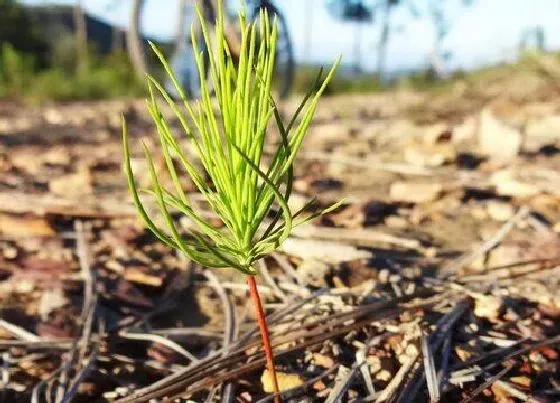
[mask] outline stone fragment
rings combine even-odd
[[[512,205],[504,202],[492,201],[487,204],[487,210],[490,218],[496,221],[503,222],[508,221],[515,213],[514,209]]]
[[[125,280],[129,281],[133,283],[155,287],[161,287],[163,284],[163,277],[161,276],[153,275],[148,273],[146,268],[138,267],[129,267],[125,269],[124,276]]]
[[[478,139],[481,152],[486,155],[500,159],[510,159],[518,155],[521,149],[522,137],[520,130],[516,128],[511,127],[495,117],[490,110],[486,108],[481,113],[479,122]]]
[[[452,144],[440,144],[438,145],[429,146],[421,145],[412,145],[407,147],[404,152],[404,157],[407,162],[415,166],[428,167],[437,167],[452,162],[456,159],[456,151]]]
[[[390,197],[392,201],[406,202],[411,203],[419,203],[430,202],[438,199],[442,192],[442,185],[438,183],[423,183],[401,182],[394,182],[390,188]]]
[[[301,386],[306,382],[299,374],[292,373],[278,372],[277,370],[276,375],[277,375],[278,387],[280,392]],[[265,392],[270,393],[274,391],[273,386],[273,382],[271,373],[267,369],[262,372],[261,381]]]
[[[14,237],[46,237],[55,235],[55,232],[47,220],[43,217],[31,216],[25,216],[0,213],[0,234],[7,235]]]
[[[333,367],[335,363],[334,362],[333,358],[330,357],[324,354],[318,353],[313,353],[313,363],[318,366],[328,369]]]
[[[333,264],[371,257],[371,253],[365,250],[359,249],[353,246],[341,244],[337,242],[323,241],[311,239],[303,239],[289,238],[281,245],[281,250],[290,255],[296,256],[305,259],[313,259]]]
[[[52,193],[56,195],[68,197],[71,196],[77,196],[92,193],[93,190],[92,177],[89,167],[84,165],[75,173],[65,175],[52,179],[49,183],[49,188]]]
[[[474,314],[478,317],[488,319],[491,321],[497,320],[503,308],[503,299],[497,296],[489,295],[484,295],[480,294],[475,296],[475,301]]]
[[[523,197],[531,197],[541,192],[538,186],[534,184],[521,181],[515,177],[511,171],[507,170],[501,170],[494,173],[491,178],[491,182],[496,186],[496,192],[500,195],[504,196]]]

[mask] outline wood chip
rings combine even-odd
[[[294,388],[304,385],[305,382],[304,378],[299,375],[294,373],[290,373],[280,372],[276,372],[279,390],[280,392]],[[273,384],[272,377],[268,369],[265,369],[261,377],[261,381],[265,392],[269,393],[273,392]]]
[[[156,287],[161,287],[163,283],[163,277],[155,275],[148,274],[146,268],[132,267],[127,267],[124,272],[124,279],[134,283]]]
[[[390,190],[390,196],[391,200],[395,201],[413,203],[423,203],[433,201],[440,197],[443,188],[440,183],[423,183],[401,182],[396,182],[391,185]]]
[[[301,239],[289,238],[281,245],[281,250],[290,255],[294,255],[303,259],[312,259],[335,264],[360,259],[365,259],[371,257],[371,252],[359,249],[353,246],[346,245],[342,245],[336,242],[322,241],[310,239]]]
[[[28,216],[24,216],[0,213],[0,234],[11,237],[31,237],[35,236],[42,237],[47,237],[55,235],[55,232],[48,221],[44,217]]]

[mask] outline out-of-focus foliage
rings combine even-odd
[[[18,52],[11,43],[4,42],[0,49],[0,96],[16,96],[23,93],[27,85],[34,75],[34,61],[32,56],[22,52]]]
[[[61,68],[52,68],[39,73],[35,78],[33,87],[23,94],[34,101],[86,99],[98,99],[115,97],[138,96],[144,94],[143,86],[139,83],[129,63],[127,55],[121,53],[93,59],[87,73],[74,73],[69,74]]]
[[[363,72],[365,73],[348,75],[340,74],[334,76],[325,91],[325,95],[331,95],[343,93],[353,93],[379,91],[383,88],[376,74]],[[293,93],[305,93],[314,83],[320,68],[316,66],[308,65],[300,65],[296,71],[293,88]]]
[[[137,81],[126,54],[121,51],[102,56],[97,53],[94,47],[90,46],[89,53],[89,64],[85,73],[77,70],[76,45],[75,37],[69,31],[60,31],[56,41],[49,45],[42,38],[40,24],[28,14],[26,9],[13,0],[0,0],[0,98],[24,99],[36,102],[42,102],[51,100],[64,101],[78,99],[96,99],[109,97],[136,96],[144,93],[143,85]]]
[[[81,73],[77,71],[70,71],[63,66],[53,66],[43,69],[37,69],[32,56],[15,50],[11,44],[4,43],[0,51],[0,98],[14,98],[25,99],[35,102],[43,102],[51,100],[64,101],[82,99],[98,99],[112,97],[135,96],[144,94],[143,87],[137,80],[130,65],[127,55],[123,53],[117,53],[102,57],[90,57],[90,65],[86,73]]]
[[[23,7],[14,0],[0,0],[0,45],[8,43],[17,51],[35,55],[41,58],[46,55],[47,47],[39,26],[34,19],[30,17]],[[43,60],[37,60],[39,63]]]

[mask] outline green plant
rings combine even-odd
[[[10,44],[6,42],[1,44],[0,49],[0,96],[4,96],[8,95],[13,96],[21,95],[27,88],[29,82],[33,75],[34,61],[32,56],[19,52]]]
[[[317,83],[304,99],[289,123],[285,126],[272,96],[272,85],[277,33],[277,21],[271,22],[265,11],[260,13],[259,23],[248,23],[242,11],[239,16],[241,31],[241,52],[233,58],[225,39],[222,5],[220,1],[215,32],[215,44],[211,47],[210,34],[202,16],[198,11],[204,38],[210,50],[209,68],[219,111],[215,112],[210,89],[205,80],[201,79],[201,99],[191,105],[162,54],[155,45],[151,45],[180,95],[182,106],[175,103],[160,83],[150,75],[147,80],[149,92],[148,109],[156,125],[162,152],[174,191],[164,188],[154,165],[151,152],[143,145],[154,189],[147,193],[153,196],[163,216],[167,230],[159,228],[149,216],[140,199],[131,166],[126,122],[123,118],[124,165],[135,206],[149,229],[164,243],[180,251],[199,264],[209,267],[232,267],[248,275],[249,288],[258,313],[260,329],[269,370],[275,379],[272,351],[264,317],[254,278],[257,273],[253,263],[277,248],[288,236],[294,226],[316,217],[319,213],[303,216],[302,211],[292,213],[288,206],[292,185],[294,160],[313,117],[320,97],[334,73],[339,62],[335,63],[321,84],[318,76]],[[213,225],[194,208],[184,190],[176,162],[189,176],[223,224],[221,228]],[[199,169],[181,147],[159,105],[159,99],[163,99],[177,117],[184,132],[203,168]],[[276,149],[267,160],[263,150],[271,119],[276,123],[280,136]],[[191,220],[196,228],[183,237],[179,232],[171,215],[171,210],[177,210]],[[203,78],[205,58],[193,41],[198,68]],[[275,394],[278,400],[278,389],[275,381]]]

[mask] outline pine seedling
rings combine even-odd
[[[220,1],[214,36],[211,36],[201,12],[197,10],[209,56],[205,57],[198,45],[192,29],[193,47],[200,78],[201,99],[190,102],[165,58],[156,46],[150,43],[180,97],[180,102],[175,102],[160,83],[151,75],[147,76],[148,92],[147,107],[156,127],[165,166],[172,186],[166,189],[153,161],[152,152],[143,144],[153,188],[145,192],[153,197],[163,217],[165,227],[156,226],[141,201],[131,166],[126,120],[123,120],[124,167],[133,201],[146,226],[163,242],[204,267],[219,268],[233,268],[247,275],[250,294],[256,310],[268,369],[272,377],[276,402],[279,396],[272,351],[265,319],[255,281],[255,261],[277,249],[296,226],[335,208],[337,204],[322,212],[304,215],[307,206],[293,214],[288,206],[292,186],[294,161],[312,120],[319,100],[340,61],[336,62],[322,81],[320,75],[310,91],[304,98],[287,125],[283,122],[272,94],[278,24],[263,9],[255,22],[248,22],[243,10],[238,16],[241,33],[240,55],[232,57],[225,37],[223,7]],[[186,173],[223,225],[217,226],[205,218],[190,201],[181,177]],[[159,107],[163,100],[177,118],[186,141],[190,142],[194,155],[187,155]],[[179,212],[189,219],[193,229],[185,233],[179,231],[170,212]],[[275,141],[266,141],[270,124],[276,124],[280,137]],[[265,155],[264,144],[276,143],[273,153]],[[204,78],[208,68],[212,84],[212,89]],[[212,91],[217,101],[217,111],[213,102]]]

